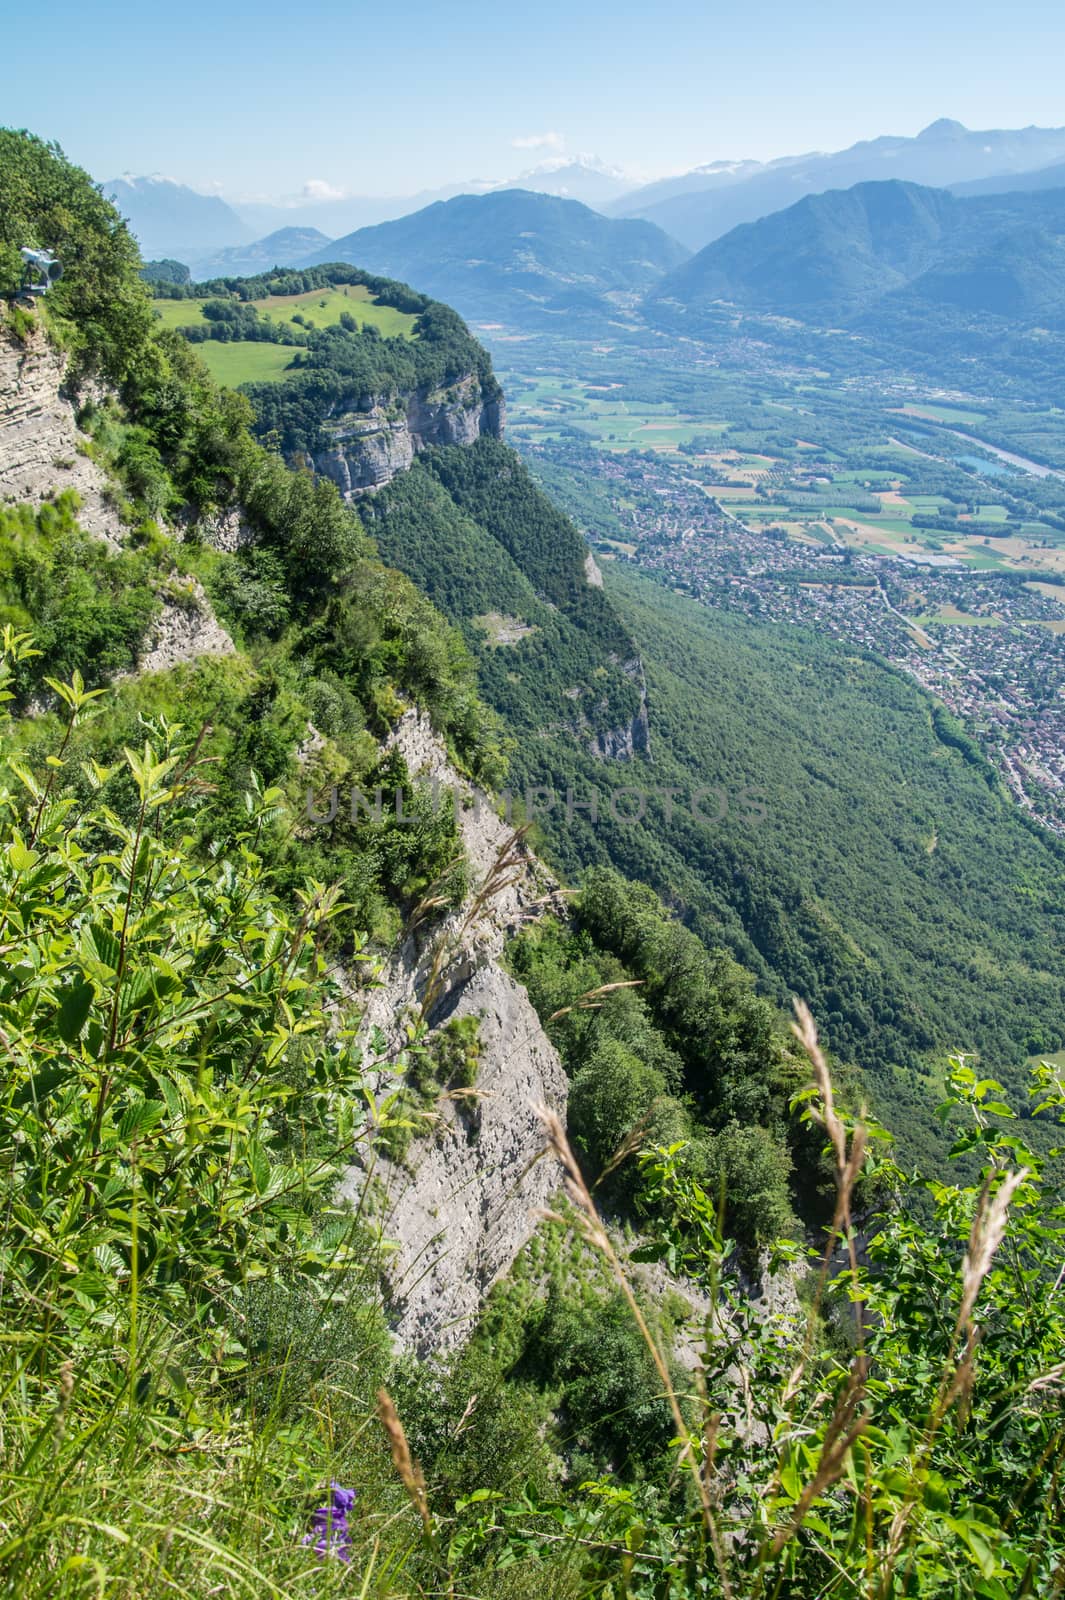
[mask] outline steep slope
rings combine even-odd
[[[75,407],[63,388],[68,364],[37,328],[22,340],[0,327],[0,501],[38,507],[65,489],[74,490],[81,503],[81,521],[86,530],[117,545],[123,529],[105,476],[86,453],[87,439],[77,425]]]
[[[589,570],[587,548],[575,527],[536,487],[518,457],[500,442],[485,437],[472,448],[434,449],[365,508],[367,525],[384,557],[409,575],[460,628],[478,662],[481,691],[523,742],[563,737],[598,760],[627,761],[647,750],[650,738],[642,665],[629,632]]]
[[[279,334],[285,298],[339,282],[372,292],[378,303],[401,308],[411,324],[408,337],[380,338],[376,329],[341,324],[299,334],[299,365],[284,381],[246,386],[259,435],[357,501],[385,560],[407,574],[460,626],[477,661],[484,695],[526,737],[565,730],[601,758],[626,760],[647,749],[650,735],[639,656],[603,592],[581,534],[538,490],[518,457],[503,444],[503,400],[488,357],[451,309],[397,284],[341,265],[218,283],[253,332]],[[272,305],[275,320],[264,326],[253,308]],[[208,329],[229,332],[224,317]]]
[[[428,713],[404,709],[394,677],[389,686],[396,722],[377,747],[374,762],[407,787],[408,829],[428,785],[454,799],[455,827],[446,852],[465,856],[463,892],[385,951],[374,985],[359,985],[360,969],[352,967],[348,987],[361,1008],[367,1056],[382,1056],[368,1041],[371,1030],[381,1028],[390,1067],[376,1083],[381,1098],[395,1088],[394,1064],[407,1044],[407,1024],[431,998],[426,1048],[431,1051],[447,1024],[469,1017],[477,1038],[477,1093],[418,1107],[420,1119],[432,1112],[432,1136],[416,1141],[401,1163],[390,1162],[369,1138],[339,1193],[358,1198],[372,1173],[378,1225],[398,1243],[385,1272],[393,1334],[401,1345],[427,1355],[468,1337],[485,1295],[534,1231],[537,1211],[548,1204],[559,1179],[551,1162],[538,1161],[544,1137],[533,1107],[544,1104],[565,1115],[567,1077],[523,989],[499,962],[505,941],[546,910],[563,910],[556,882],[493,810],[490,798],[457,769]],[[83,740],[76,751],[101,757],[161,705],[177,716],[204,712],[224,724],[242,701],[245,719],[273,725],[253,764],[289,789],[289,826],[303,833],[297,880],[323,845],[297,803],[340,767],[355,782],[347,744],[324,704],[316,708],[326,732],[308,723],[311,702],[272,717],[269,682],[219,623],[201,583],[182,569],[181,526],[166,526],[153,534],[159,566],[153,599],[144,596],[144,624],[128,670],[118,673],[83,661],[88,682],[113,683],[119,693],[103,743]],[[117,512],[125,487],[92,459],[99,446],[77,427],[73,404],[64,392],[69,367],[37,326],[20,340],[0,324],[0,494],[5,506],[44,508],[53,515],[40,544],[64,538],[64,508],[76,494],[80,523],[138,583],[135,528]],[[232,507],[229,518],[204,518],[191,531],[215,552],[206,564],[214,576],[262,554],[261,532]],[[45,622],[33,602],[14,619],[45,642]],[[218,760],[237,730],[210,728],[206,746]],[[17,532],[24,564],[41,561],[26,525]],[[28,707],[43,717],[55,698],[39,688]],[[120,426],[118,397],[107,395],[110,429]],[[80,594],[100,578],[81,562]],[[256,639],[247,613],[239,620],[245,646]],[[14,620],[5,593],[0,595],[0,622]],[[361,875],[375,850],[364,841]]]
[[[725,943],[783,1007],[796,992],[808,999],[842,1058],[860,1067],[877,1111],[903,1142],[904,1155],[934,1169],[940,1138],[928,1111],[950,1051],[978,1054],[982,1071],[1022,1091],[1028,1055],[1065,1035],[1065,970],[1062,963],[1065,847],[1027,821],[1011,799],[939,737],[927,696],[874,659],[809,633],[736,618],[701,606],[619,563],[606,567],[607,590],[644,659],[654,734],[650,756],[634,771],[613,771],[555,741],[522,741],[512,761],[514,784],[540,793],[537,816],[547,860],[573,880],[588,863],[609,862],[632,880],[648,882],[708,944]]]
[[[839,316],[905,282],[935,262],[942,240],[954,234],[960,203],[944,192],[901,183],[861,184],[852,189],[804,198],[787,210],[735,229],[673,272],[650,292],[651,303],[669,299],[691,309],[718,300],[792,316],[825,315]]]
[[[884,313],[923,302],[930,308],[949,308],[964,314],[984,314],[1018,323],[1061,324],[1065,317],[1065,235],[1053,235],[1041,227],[1021,225],[1009,232],[989,238],[985,245],[937,263],[893,295]]]
[[[346,497],[380,487],[409,466],[419,450],[435,445],[471,442],[482,435],[501,436],[504,417],[503,397],[488,356],[451,308],[397,283],[343,265],[299,271],[275,270],[251,278],[227,277],[198,285],[185,326],[181,301],[164,300],[180,332],[193,343],[219,342],[242,350],[273,343],[292,353],[280,380],[244,384],[254,407],[256,429],[290,460],[332,480]],[[388,316],[400,332],[383,338],[374,319],[358,320],[368,310]],[[316,324],[334,289],[336,305],[324,327]]]
[[[413,282],[457,307],[467,318],[539,325],[563,315],[605,318],[682,260],[686,251],[651,224],[607,219],[576,201],[516,189],[477,196],[463,195],[401,219],[340,238],[311,258],[311,262],[348,261],[366,269]]]
[[[724,163],[629,194],[612,209],[615,215],[642,216],[693,249],[699,249],[743,223],[752,222],[791,205],[804,196],[872,181],[900,180],[927,186],[948,186],[995,175],[1027,172],[1065,158],[1065,129],[1039,129],[972,131],[949,119],[939,119],[914,138],[887,136],[860,142],[844,151],[783,158],[764,165],[748,162]]]
[[[477,1031],[477,1079],[466,1094],[442,1095],[435,1109],[432,1132],[394,1162],[368,1144],[346,1176],[342,1192],[357,1199],[373,1174],[373,1194],[386,1233],[397,1245],[384,1265],[392,1328],[401,1344],[424,1355],[454,1346],[469,1337],[491,1284],[507,1269],[536,1227],[537,1212],[549,1204],[559,1179],[552,1162],[538,1160],[544,1140],[536,1106],[565,1112],[568,1079],[523,987],[500,964],[506,942],[545,915],[564,906],[557,883],[494,810],[489,797],[461,778],[426,718],[413,711],[402,717],[385,745],[400,752],[412,779],[460,797],[458,824],[472,879],[465,898],[440,925],[406,935],[365,997],[364,1028],[380,1028],[395,1053],[402,1049],[408,1023],[424,1010],[437,1035],[465,1019]],[[377,1086],[384,1095],[395,1086],[387,1073]]]

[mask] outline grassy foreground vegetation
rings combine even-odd
[[[277,795],[253,799],[238,849],[208,864],[187,852],[196,812],[206,803],[200,755],[179,729],[158,728],[124,759],[133,790],[129,819],[71,792],[61,763],[39,778],[18,761],[6,765],[0,893],[8,959],[0,988],[7,1075],[0,1110],[7,1161],[1,1250],[8,1338],[0,1349],[0,1591],[11,1596],[342,1593],[613,1596],[809,1594],[1051,1596],[1065,1553],[1057,1477],[1065,1447],[1061,1415],[1061,1211],[1043,1191],[1040,1158],[1006,1130],[998,1086],[955,1064],[949,1105],[963,1118],[956,1148],[985,1167],[983,1183],[930,1185],[931,1222],[917,1226],[897,1204],[904,1175],[876,1157],[875,1182],[893,1203],[872,1225],[871,1261],[814,1276],[810,1305],[760,1315],[742,1284],[714,1196],[685,1139],[657,1147],[649,1125],[638,1178],[645,1225],[632,1261],[665,1261],[703,1288],[697,1387],[671,1365],[664,1322],[650,1320],[557,1122],[547,1121],[570,1195],[528,1276],[487,1306],[484,1330],[450,1362],[395,1369],[375,1303],[373,1218],[330,1205],[336,1170],[374,1112],[362,1089],[370,1071],[334,1003],[323,937],[337,897],[311,885],[292,912],[272,891],[257,847]],[[829,1242],[847,1239],[869,1131],[840,1118],[807,1013],[800,1029],[817,1079],[798,1099],[826,1128],[839,1193]],[[1034,1083],[1043,1116],[1062,1115],[1065,1091],[1049,1066]],[[59,691],[72,728],[92,707],[78,678]],[[333,1482],[347,1486],[347,1515],[311,1519]],[[32,647],[7,630],[2,673],[7,680]],[[800,1246],[778,1245],[777,1263],[802,1259]]]
[[[575,1156],[557,1120],[544,1118],[563,1195],[466,1348],[432,1361],[396,1358],[384,1328],[375,1265],[385,1242],[371,1208],[336,1203],[338,1172],[399,1103],[374,1085],[407,1066],[358,1034],[346,974],[368,966],[454,859],[454,817],[421,812],[413,829],[362,823],[314,838],[291,829],[308,720],[323,734],[314,779],[405,780],[379,741],[407,704],[422,705],[464,769],[497,786],[503,775],[502,730],[478,697],[470,649],[411,581],[385,565],[350,507],[252,441],[245,402],[216,388],[185,341],[153,325],[122,226],[55,149],[6,133],[0,144],[0,225],[82,249],[46,317],[82,372],[106,371],[118,396],[83,413],[97,459],[115,475],[131,537],[118,556],[81,535],[75,502],[5,513],[0,658],[0,1273],[0,1593],[13,1599],[316,1596],[689,1600],[709,1596],[1054,1596],[1063,1586],[1062,1209],[996,1084],[956,1062],[943,1107],[973,1177],[918,1186],[881,1154],[876,1130],[841,1114],[808,1015],[793,1042],[731,958],[708,949],[642,890],[607,872],[585,884],[573,929],[545,923],[511,951],[573,1074]],[[446,492],[451,518],[513,553],[507,583],[533,586],[604,659],[628,637],[578,577],[559,519],[495,450],[433,459],[422,482]],[[103,687],[138,654],[151,619],[195,573],[236,636],[236,656]],[[752,1301],[750,1250],[791,1229],[790,1194],[771,1139],[785,1132],[822,1224],[813,1251],[786,1237],[758,1267],[783,1295]],[[476,1076],[476,1037],[454,1031],[426,1058],[417,1029],[406,1047],[416,1078]],[[1065,1105],[1057,1069],[1036,1067],[1031,1114],[1050,1129]],[[204,537],[211,519],[240,509],[255,540],[229,555]],[[662,1265],[701,1293],[655,1301],[639,1274]],[[132,315],[111,326],[104,285],[118,272]],[[588,1189],[619,1137],[630,1148],[598,1188],[608,1219]],[[176,550],[162,529],[176,513],[199,532]],[[541,709],[526,679],[525,726]],[[678,1330],[695,1365],[674,1363]]]

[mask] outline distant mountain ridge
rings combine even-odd
[[[192,264],[197,281],[219,277],[254,276],[275,267],[289,266],[305,260],[307,256],[329,244],[329,236],[314,228],[286,227],[248,244],[232,246],[205,257],[195,259]]]
[[[204,195],[172,179],[160,176],[136,177],[127,175],[105,181],[101,186],[105,195],[114,201],[137,239],[143,259],[171,257],[191,262],[208,252],[235,245],[252,238],[252,231],[226,202],[215,196]]]
[[[432,205],[414,215],[351,233],[312,255],[304,265],[346,261],[369,271],[423,285],[427,292],[454,305],[467,318],[489,321],[541,322],[563,314],[604,318],[642,294],[664,273],[679,265],[688,252],[654,225],[638,220],[606,218],[577,201],[520,190],[505,190],[479,196],[466,195]]]
[[[950,119],[939,119],[913,138],[886,136],[860,142],[843,151],[786,157],[764,164],[747,161],[717,164],[643,188],[610,205],[610,214],[650,220],[695,251],[739,226],[782,210],[808,194],[848,188],[858,183],[896,179],[931,187],[948,187],[974,181],[995,180],[1065,162],[1065,128],[973,131]]]
[[[1048,189],[1065,188],[1065,159],[1035,170],[1011,174],[999,174],[993,177],[948,185],[953,193],[963,196],[998,193],[1039,191]]]
[[[1065,190],[961,198],[941,190],[890,180],[806,197],[781,212],[741,227],[712,243],[661,281],[648,295],[648,307],[674,308],[680,318],[693,317],[719,303],[815,322],[845,322],[887,302],[941,303],[969,313],[1065,322]]]
[[[1056,167],[1065,167],[1065,128],[974,131],[943,117],[915,137],[883,136],[859,142],[844,151],[790,155],[766,162],[750,159],[713,161],[676,176],[638,187],[620,170],[589,154],[558,155],[507,179],[471,179],[410,195],[377,196],[316,191],[325,185],[308,184],[305,193],[276,201],[226,202],[165,177],[122,177],[103,184],[129,219],[145,257],[175,256],[211,270],[217,252],[297,229],[317,230],[328,240],[399,219],[462,195],[485,196],[515,189],[577,200],[609,217],[648,220],[693,251],[739,226],[787,207],[807,194],[849,187],[859,182],[898,179],[928,186],[987,193],[1023,188],[1057,187]],[[276,263],[251,255],[237,260],[238,270],[257,270]]]
[[[552,158],[505,179],[469,179],[406,195],[379,196],[350,194],[328,199],[303,198],[276,202],[233,203],[239,218],[258,235],[293,226],[317,228],[333,239],[353,231],[415,213],[431,204],[466,194],[487,194],[517,188],[579,200],[600,210],[630,191],[634,184],[619,170],[588,154]]]

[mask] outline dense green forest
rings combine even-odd
[[[587,582],[584,544],[571,523],[543,496],[516,455],[498,441],[482,437],[474,446],[432,449],[369,503],[364,514],[382,555],[409,574],[462,630],[477,658],[481,692],[500,708],[513,735],[537,738],[550,728],[585,736],[626,725],[639,710],[639,687],[625,664],[635,659],[634,643],[601,591]],[[500,643],[499,626],[513,629],[508,643]]]
[[[935,1163],[936,1141],[926,1113],[951,1050],[977,1052],[983,1069],[1020,1085],[1028,1056],[1060,1048],[1065,999],[1060,961],[1065,853],[1052,837],[1028,825],[1011,801],[938,733],[931,702],[904,678],[829,641],[710,612],[624,569],[610,569],[610,589],[644,656],[652,721],[652,756],[621,775],[556,744],[521,745],[512,759],[512,784],[549,786],[559,799],[539,820],[549,851],[572,872],[589,861],[607,862],[656,887],[702,937],[724,941],[782,1003],[788,991],[807,996],[841,1056],[859,1066],[882,1114],[912,1151]],[[610,791],[631,785],[650,795],[644,821],[620,825],[609,812]],[[563,802],[568,785],[581,800],[600,794],[601,823]],[[692,816],[691,797],[702,787],[709,793]],[[676,790],[670,821],[660,794]]]
[[[544,581],[536,566],[553,538],[517,501],[512,543],[520,571],[491,547],[482,522],[461,521],[429,491],[417,469],[375,501],[373,527],[389,559],[406,569],[460,625],[478,656],[482,691],[514,731],[536,730],[512,751],[510,786],[516,796],[544,789],[535,821],[547,853],[572,877],[591,862],[611,862],[631,877],[651,883],[704,940],[726,944],[781,1006],[796,992],[808,997],[842,1057],[858,1066],[883,1115],[927,1165],[939,1160],[942,1146],[924,1111],[952,1050],[965,1049],[1015,1086],[1023,1083],[1028,1057],[1062,1047],[1065,992],[1059,959],[1065,854],[1053,838],[1029,826],[983,764],[970,762],[924,693],[874,659],[808,633],[798,635],[707,612],[624,568],[608,567],[610,607],[642,658],[650,695],[651,757],[624,768],[606,766],[557,728],[558,675],[587,669],[587,655],[566,646],[523,580]],[[419,471],[443,477],[461,507],[507,534],[510,496],[492,497],[493,475],[480,469],[499,447],[483,441],[473,451],[430,452]],[[501,647],[474,619],[496,610],[543,630]],[[618,647],[592,618],[583,635]],[[583,587],[587,609],[604,606],[603,591]],[[613,792],[639,790],[645,806],[631,797],[610,810]]]

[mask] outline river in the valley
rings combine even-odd
[[[1002,461],[1039,478],[1052,477],[1065,480],[1065,472],[1047,466],[989,443],[971,434],[948,428],[945,431],[964,442],[973,444],[987,451]],[[970,464],[976,464],[979,471],[979,464],[970,459]]]

